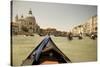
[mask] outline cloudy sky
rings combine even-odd
[[[70,30],[71,28],[77,25],[85,23],[85,21],[89,19],[91,16],[96,15],[97,15],[97,6],[89,5],[82,5],[68,4],[52,3],[37,2],[31,1],[13,1],[13,21],[15,16],[16,16],[17,13],[20,19],[21,14],[22,15],[24,15],[24,17],[28,16],[28,13],[31,8],[33,15],[34,16],[35,16],[37,24],[42,28],[50,28],[48,27],[52,28],[56,28],[57,30],[66,31]]]

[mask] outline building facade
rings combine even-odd
[[[32,15],[32,11],[30,10],[27,17],[25,17],[22,15],[20,19],[18,16],[19,15],[16,15],[15,20],[16,21],[11,23],[12,27],[12,35],[15,31],[17,34],[25,34],[29,35],[27,34],[39,33],[40,29],[40,28],[36,22],[36,20],[34,16]]]
[[[76,26],[73,28],[72,29],[72,33],[75,35],[77,35],[81,33],[84,34],[89,34],[97,32],[97,16],[93,16],[87,20],[84,24]]]

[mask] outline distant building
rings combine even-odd
[[[97,32],[97,16],[92,16],[91,18],[86,21],[87,22],[81,25],[76,26],[72,29],[72,33],[75,35],[77,35],[81,33],[84,34],[89,34],[93,32]]]
[[[18,15],[15,16],[15,22],[11,22],[12,32],[12,34],[14,34],[18,35],[16,34],[21,35],[33,35],[35,33],[39,34],[41,36],[49,35],[60,36],[65,36],[68,34],[65,32],[58,31],[54,28],[50,28],[44,29],[40,28],[40,26],[36,23],[36,19],[35,18],[32,14],[32,12],[30,9],[27,17],[25,17],[22,15],[21,15],[20,19]]]
[[[36,20],[34,16],[32,15],[32,11],[30,9],[27,17],[25,17],[22,15],[20,19],[18,16],[19,15],[16,15],[15,20],[16,21],[12,23],[12,33],[17,32],[17,34],[28,34],[39,33],[40,32],[40,28],[36,22]]]
[[[45,29],[41,29],[40,31],[40,35],[54,35],[56,33],[56,29],[54,28],[49,28]]]
[[[77,26],[72,29],[72,31],[73,35],[80,35],[78,34],[83,33],[83,25],[79,25]]]
[[[19,29],[19,25],[16,23],[11,22],[11,27],[12,25],[11,30],[12,28],[12,34],[16,34],[17,36]]]
[[[92,16],[89,20],[88,19],[84,25],[84,33],[88,33],[89,34],[93,32],[97,32],[97,16]]]
[[[48,35],[59,36],[63,36],[61,37],[67,36],[67,32],[63,31],[58,31],[54,28],[48,28],[46,29],[40,29],[40,35],[43,36]]]

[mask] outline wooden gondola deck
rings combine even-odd
[[[55,44],[49,36],[45,38],[44,38],[41,42],[30,54],[23,62],[22,65],[32,65],[45,64],[53,64],[62,63],[66,63],[71,62],[69,58],[62,53],[62,51],[60,51],[60,50]]]

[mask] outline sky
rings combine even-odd
[[[71,4],[63,3],[65,4],[59,3],[52,3],[42,2],[26,1],[13,1],[13,12],[12,10],[13,17],[13,21],[17,13],[19,18],[20,18],[22,14],[25,17],[29,16],[28,15],[29,10],[31,9],[32,11],[32,15],[35,17],[36,21],[36,22],[40,27],[45,29],[46,28],[56,28],[58,30],[63,31],[67,31],[71,29],[75,26],[85,23],[91,16],[97,15],[97,6],[95,5],[96,6],[92,5],[85,5]]]

